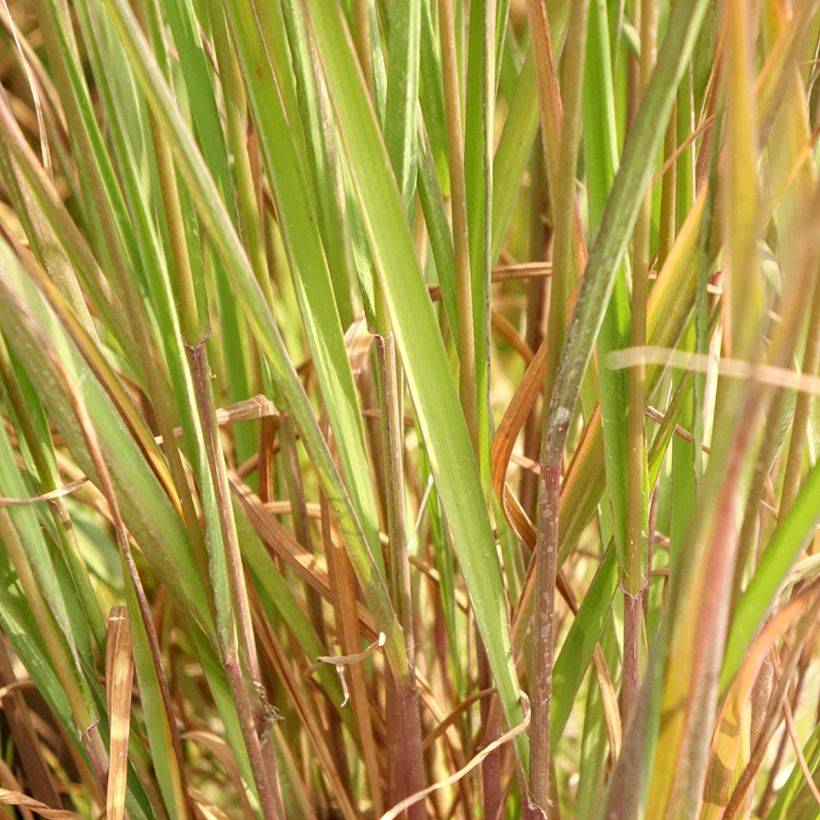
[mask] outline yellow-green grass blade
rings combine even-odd
[[[448,537],[446,522],[434,484],[431,484],[428,505],[428,517],[435,564],[439,574],[439,593],[444,614],[452,659],[451,668],[457,693],[463,698],[466,694],[466,677],[464,667],[461,661],[462,629],[456,602],[455,589],[456,583],[451,543]],[[420,453],[423,474],[428,482],[433,480],[423,448]]]
[[[233,217],[235,209],[233,187],[229,168],[230,164],[215,93],[213,74],[206,55],[193,5],[189,0],[167,0],[157,7],[162,9],[177,51],[177,63],[185,85],[187,105],[190,109],[194,132],[206,163],[224,199],[229,212]]]
[[[131,623],[135,627],[132,634],[134,661],[146,734],[154,771],[169,817],[186,817],[186,797],[183,786],[182,777],[172,745],[169,721],[176,718],[168,715],[161,695],[157,673],[150,651],[146,634],[132,586],[125,583],[125,596]]]
[[[427,0],[422,5],[421,14],[419,101],[429,138],[430,150],[434,165],[440,175],[444,191],[449,195],[449,182],[446,141],[444,104],[441,60],[438,44],[438,36],[434,22],[438,16],[436,6]]]
[[[494,264],[502,248],[517,194],[527,165],[538,126],[538,107],[534,102],[537,95],[534,51],[529,47],[519,73],[514,93],[508,102],[509,107],[495,152],[493,167],[492,223],[491,234],[491,259]],[[569,15],[569,5],[554,0],[549,0],[548,8],[552,49],[556,60],[561,56],[566,38]]]
[[[503,244],[523,174],[529,159],[538,124],[538,107],[532,104],[536,94],[535,64],[532,49],[529,48],[519,73],[515,90],[509,102],[509,107],[495,153],[493,166],[494,178],[493,182],[491,255],[493,262],[497,259]]]
[[[419,139],[421,155],[418,160],[418,190],[427,230],[437,279],[441,289],[443,306],[452,336],[458,338],[459,322],[456,304],[455,263],[452,233],[438,176],[435,168],[427,134],[426,123],[422,123]]]
[[[88,659],[92,655],[89,640],[83,640],[78,644],[74,636],[83,634],[80,625],[85,618],[80,614],[81,606],[73,592],[71,583],[65,584],[61,576],[65,568],[59,560],[55,563],[45,540],[35,505],[22,504],[3,510],[3,514],[8,516],[25,553],[25,558],[39,590],[45,600],[73,658],[71,664],[77,673],[80,665],[80,648]],[[0,496],[21,499],[29,498],[36,494],[20,473],[5,429],[0,428]],[[14,571],[14,566],[9,564],[10,557],[4,548],[3,555],[5,569]],[[72,597],[67,600],[66,593]]]
[[[576,817],[580,820],[594,820],[602,815],[605,797],[603,772],[607,758],[611,751],[608,743],[605,714],[600,688],[597,680],[594,675],[590,675],[586,686],[587,692],[583,718],[583,730],[580,755],[578,797],[574,807]],[[604,632],[603,652],[609,666],[613,666],[612,658],[618,653],[614,631],[611,627]]]
[[[9,415],[16,429],[18,450],[29,473],[36,478],[39,492],[55,491],[61,485],[51,433],[42,405],[31,382],[26,376],[23,367],[10,356],[4,341],[0,340],[0,380],[3,386]],[[88,629],[75,636],[80,652],[90,657],[94,647],[100,647],[105,639],[105,625],[86,566],[80,552],[76,536],[69,522],[69,515],[63,500],[58,498],[49,503],[49,517],[41,510],[41,526],[58,543],[75,591],[82,604]]]

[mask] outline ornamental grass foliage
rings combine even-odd
[[[813,818],[820,812],[819,690],[820,344],[820,8],[806,0],[2,0],[0,25],[0,806],[9,816],[143,818]]]

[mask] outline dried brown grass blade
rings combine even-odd
[[[215,409],[217,425],[221,426],[240,421],[246,421],[270,418],[277,418],[280,414],[274,403],[263,395],[259,394],[250,398]],[[176,427],[173,432],[175,436],[180,436],[184,433],[182,427]],[[156,436],[155,441],[160,444],[163,440],[163,436]]]
[[[0,783],[5,784],[6,787],[13,791],[22,792],[22,787],[7,763],[0,758]],[[23,820],[33,820],[34,814],[27,808],[20,807],[19,812]],[[11,814],[11,812],[6,811],[5,814]]]
[[[21,690],[25,687],[33,687],[33,682],[29,680],[16,681],[13,667],[4,641],[0,640],[0,706],[7,721],[23,770],[27,787],[33,797],[49,805],[59,804],[59,798],[55,783],[50,770],[43,756],[43,747],[33,725],[32,717]]]
[[[491,319],[492,327],[500,337],[509,343],[524,360],[528,364],[532,361],[534,354],[525,340],[520,336],[515,327],[499,310],[492,309],[491,314]]]
[[[231,470],[229,474],[229,480],[234,494],[260,538],[271,548],[275,555],[279,557],[327,601],[332,601],[331,584],[328,573],[313,554],[304,549],[293,537],[275,518],[273,513],[241,479],[236,471]],[[364,609],[360,602],[356,602],[356,609],[363,634],[370,640],[374,640],[377,634],[371,614]]]
[[[122,820],[125,816],[125,799],[126,795],[132,690],[134,671],[131,631],[126,608],[119,606],[113,608],[109,614],[106,650],[106,695],[110,726],[109,763],[106,802],[106,817],[110,820]]]
[[[49,820],[80,820],[81,816],[73,812],[59,809],[54,809],[43,803],[17,791],[0,788],[0,804],[5,805],[18,807],[30,810]]]
[[[329,508],[323,497],[322,504],[322,535],[328,562],[328,570],[333,578],[331,592],[337,627],[338,639],[343,651],[348,658],[358,656],[361,643],[360,623],[355,614],[358,603],[356,584],[351,565],[343,546],[333,537]],[[371,797],[376,814],[383,809],[384,800],[378,766],[379,752],[375,742],[367,683],[362,665],[355,662],[348,667],[343,678],[339,667],[337,667],[346,697],[349,697],[356,723],[366,768]]]
[[[425,737],[423,743],[423,747],[426,751],[440,736],[446,732],[448,728],[456,723],[461,715],[475,703],[485,698],[496,694],[497,690],[494,688],[488,688],[475,693],[469,696],[459,703],[458,706]]]
[[[54,500],[66,496],[85,484],[89,480],[86,478],[81,478],[63,487],[38,495],[27,498],[4,498],[0,497],[0,507],[7,506],[20,506]]]
[[[512,398],[494,435],[491,456],[492,483],[508,522],[520,539],[533,548],[535,544],[535,531],[518,500],[506,484],[506,474],[516,439],[543,388],[543,384],[546,362],[546,345],[542,344],[535,353],[527,368],[520,385]]]

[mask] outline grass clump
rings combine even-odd
[[[820,196],[817,155],[819,15],[814,4],[639,0],[618,4],[532,0],[132,0],[8,0],[0,10],[0,675],[4,712],[0,804],[43,816],[178,817],[812,817],[818,810],[817,662],[818,372],[820,360]]]

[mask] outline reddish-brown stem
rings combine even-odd
[[[393,334],[376,335],[381,393],[380,398],[385,479],[385,507],[389,541],[388,560],[388,578],[391,597],[403,629],[408,666],[406,679],[391,675],[388,691],[388,721],[393,716],[397,730],[389,736],[393,788],[390,800],[395,803],[424,788],[425,782],[418,692],[414,664],[415,647],[408,553],[407,554],[403,505],[403,432],[400,381]],[[407,813],[409,820],[422,820],[426,815],[423,801],[408,808]]]
[[[562,446],[557,459],[543,462],[539,479],[538,532],[539,536],[536,548],[535,615],[535,647],[531,701],[533,713],[530,738],[531,745],[530,798],[546,818],[549,803],[550,787],[550,709],[552,690],[552,673],[554,658],[554,638],[553,629],[556,577],[557,573],[558,521]]]

